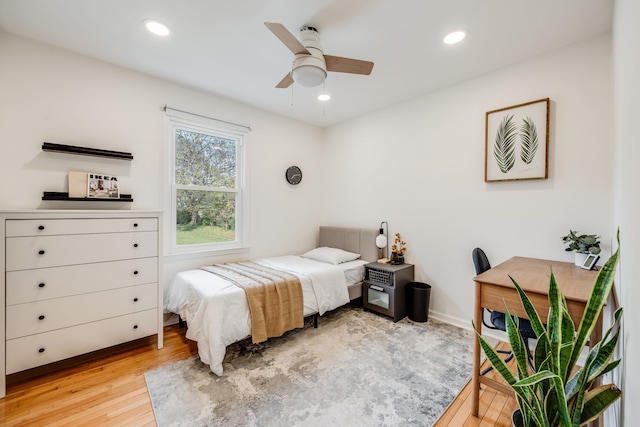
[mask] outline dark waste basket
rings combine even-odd
[[[428,321],[428,314],[430,298],[431,288],[429,284],[418,282],[409,282],[407,285],[408,293],[408,315],[410,320],[418,322],[424,322]]]

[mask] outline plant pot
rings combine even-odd
[[[578,266],[582,266],[584,262],[589,254],[590,253],[575,252],[575,265]]]
[[[512,427],[524,427],[524,425],[522,415],[520,409],[516,409],[512,414]]]

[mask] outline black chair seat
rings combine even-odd
[[[532,328],[530,321],[526,319],[519,318],[519,325],[518,329],[521,335],[526,339],[536,339],[537,337],[535,333]],[[490,318],[491,322],[495,328],[500,329],[498,330],[506,331],[506,317],[505,313],[494,311],[492,311]]]

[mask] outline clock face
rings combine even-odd
[[[293,185],[296,185],[300,183],[302,179],[302,174],[301,169],[297,166],[290,166],[286,171],[285,175],[287,182]]]

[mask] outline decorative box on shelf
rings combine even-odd
[[[395,323],[407,315],[406,308],[406,285],[414,280],[414,265],[410,264],[402,264],[396,265],[373,262],[365,265],[365,279],[363,285],[363,304],[364,308],[392,317]]]

